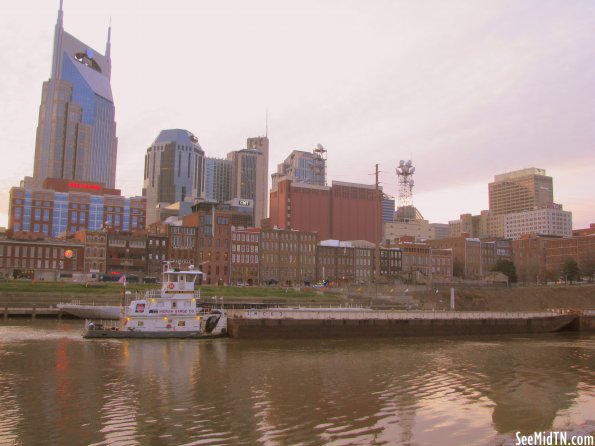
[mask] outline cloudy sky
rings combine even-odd
[[[112,81],[119,137],[117,185],[127,195],[141,194],[143,157],[147,147],[163,128],[186,128],[197,135],[207,156],[223,157],[228,151],[244,148],[246,137],[264,135],[267,108],[271,172],[293,149],[311,150],[320,142],[328,151],[328,177],[332,180],[372,183],[375,163],[379,163],[384,190],[394,196],[397,191],[395,169],[400,159],[412,159],[416,167],[414,203],[431,222],[444,222],[488,208],[487,184],[496,174],[528,167],[544,168],[554,179],[555,200],[573,212],[574,228],[584,227],[595,220],[595,0],[412,1],[286,0],[168,0],[64,0],[64,29],[103,54],[110,16],[112,23]],[[42,82],[49,77],[54,26],[59,0],[21,0],[3,3],[0,33],[0,170],[0,225],[7,225],[8,190],[33,171],[35,137]]]

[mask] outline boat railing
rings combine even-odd
[[[252,319],[269,318],[275,319],[279,318],[284,319],[371,319],[412,320],[434,320],[438,319],[451,320],[461,319],[465,320],[508,319],[523,319],[546,318],[556,316],[577,314],[570,310],[560,310],[517,312],[487,311],[418,311],[396,310],[381,310],[349,308],[323,308],[307,307],[309,308],[295,308],[243,309],[227,310],[228,317]]]
[[[144,297],[147,298],[161,298],[162,294],[160,289],[152,289],[146,291]],[[197,299],[201,298],[200,291],[196,290],[195,291],[191,291],[185,292],[178,294],[172,294],[168,297],[180,297],[180,294],[187,295],[192,295],[192,297]]]

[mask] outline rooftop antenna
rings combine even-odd
[[[111,53],[111,15],[109,19],[108,34],[106,46],[106,50],[105,55],[107,59],[110,59]]]

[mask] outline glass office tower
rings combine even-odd
[[[110,81],[111,74],[110,39],[110,27],[104,56],[81,41],[64,31],[62,5],[61,3],[55,30],[51,78],[43,84],[42,95],[36,141],[33,183],[36,187],[40,187],[46,178],[58,178],[102,183],[108,188],[114,188],[117,150],[115,111]]]

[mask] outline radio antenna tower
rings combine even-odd
[[[398,184],[398,208],[411,207],[412,205],[412,191],[414,184],[413,175],[415,171],[415,167],[412,164],[411,159],[406,162],[403,160],[399,160],[399,165],[396,169]]]
[[[327,151],[321,144],[317,144],[316,148],[313,151],[316,157],[313,163],[312,168],[314,171],[315,180],[315,184],[318,184],[326,186],[327,184]]]

